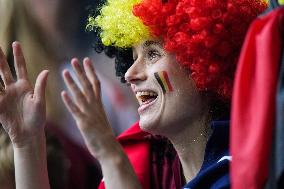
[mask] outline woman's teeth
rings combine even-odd
[[[136,97],[138,100],[140,105],[149,103],[150,102],[154,100],[158,96],[157,93],[153,92],[143,91],[142,92],[138,92],[136,93]]]
[[[137,91],[136,96],[138,96],[138,97],[143,95],[148,96],[156,96],[158,95],[154,92],[142,91],[143,92],[138,92]]]

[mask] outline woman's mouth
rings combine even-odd
[[[140,91],[136,93],[136,97],[139,103],[140,107],[138,108],[138,112],[139,114],[155,103],[156,99],[157,99],[158,95],[156,92],[152,91]]]

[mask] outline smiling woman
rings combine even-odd
[[[131,87],[139,102],[139,121],[116,140],[110,128],[101,100],[101,85],[90,59],[84,59],[82,68],[76,58],[71,63],[81,87],[77,85],[68,70],[63,70],[63,78],[73,97],[72,99],[65,90],[61,93],[63,101],[75,120],[89,150],[98,160],[101,165],[104,178],[99,188],[134,188],[202,188],[219,189],[230,188],[229,169],[228,135],[229,123],[228,118],[234,69],[246,31],[251,21],[266,8],[267,4],[260,0],[244,0],[240,1],[230,0],[170,0],[166,1],[154,0],[108,0],[99,11],[100,16],[90,17],[88,27],[99,33],[96,50],[106,50],[108,55],[115,56],[117,73],[124,78]],[[4,92],[0,97],[0,121],[12,140],[14,148],[17,188],[49,188],[46,169],[44,135],[45,111],[45,89],[48,72],[44,71],[39,74],[34,91],[29,81],[22,52],[18,43],[13,43],[15,66],[18,79],[13,79],[7,65],[3,53],[0,53],[0,72],[5,88]],[[7,108],[2,108],[7,100],[14,102]]]
[[[122,0],[118,1],[108,0],[99,11],[99,16],[90,16],[87,28],[92,29],[98,34],[97,49],[105,49],[107,54],[116,58],[116,71],[131,87],[139,102],[138,112],[140,116],[139,123],[123,135],[132,138],[133,130],[152,139],[148,148],[150,159],[146,164],[150,169],[142,169],[137,164],[140,160],[133,157],[136,152],[129,149],[124,140],[121,141],[133,165],[137,175],[144,188],[181,188],[184,184],[188,183],[185,188],[229,188],[228,163],[228,126],[230,103],[234,71],[245,34],[249,25],[256,16],[266,9],[267,4],[262,0],[251,1],[247,0],[241,1],[199,0],[201,1],[179,0],[162,1],[158,0],[136,0],[130,1]],[[132,62],[128,51],[133,51],[133,60]],[[110,48],[115,48],[113,55],[108,52]],[[169,141],[155,147],[161,141]],[[166,137],[157,139],[155,135]],[[119,14],[113,14],[114,9]],[[175,150],[168,150],[173,146]],[[104,179],[105,183],[110,182]],[[157,160],[162,162],[157,164]],[[128,66],[124,62],[128,62]]]

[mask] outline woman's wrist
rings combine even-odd
[[[120,161],[125,155],[123,151],[123,149],[119,142],[118,142],[113,135],[113,137],[109,136],[111,137],[105,138],[105,140],[102,140],[101,143],[100,147],[97,148],[95,152],[95,155],[99,162],[102,163],[106,161]]]
[[[46,152],[46,146],[45,133],[43,132],[38,135],[33,136],[28,140],[22,141],[19,143],[13,143],[14,152],[15,172],[16,184],[16,188],[27,189],[33,189],[37,188],[48,189],[50,188],[49,184],[47,167]]]
[[[45,134],[44,130],[37,133],[32,136],[27,137],[19,139],[13,140],[12,139],[12,143],[14,150],[19,149],[33,150],[33,149],[37,148],[41,147],[40,148],[44,145],[46,141]]]
[[[115,138],[113,142],[109,141],[109,147],[104,148],[104,149],[97,157],[99,158],[97,158],[102,168],[102,172],[104,177],[104,183],[106,188],[127,188],[140,189],[141,187],[139,181],[131,164],[121,145],[117,142]]]

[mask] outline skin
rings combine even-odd
[[[187,71],[178,65],[173,55],[166,53],[158,41],[143,43],[133,48],[134,62],[125,75],[126,80],[130,83],[133,92],[148,90],[155,92],[158,96],[151,106],[139,108],[140,120],[140,125],[143,130],[167,137],[173,144],[180,158],[184,175],[187,181],[191,180],[197,173],[201,167],[208,135],[204,134],[209,122],[209,114],[206,99],[199,94]],[[50,188],[46,165],[46,155],[44,129],[46,119],[45,114],[45,89],[48,73],[46,69],[39,74],[34,89],[28,79],[24,58],[19,43],[15,42],[13,46],[17,79],[13,79],[2,51],[0,55],[0,73],[4,83],[5,91],[0,96],[0,121],[11,139],[14,148],[16,181],[17,189],[30,188],[28,189]],[[64,70],[62,75],[66,85],[73,97],[69,96],[65,90],[61,94],[65,105],[75,120],[89,150],[93,156],[97,158],[101,165],[106,188],[136,189],[141,187],[132,167],[120,144],[115,139],[106,117],[101,100],[101,91],[100,82],[97,77],[95,71],[89,58],[85,58],[81,67],[77,58],[70,61],[80,83],[81,88],[76,84],[68,71]],[[163,93],[162,89],[153,74],[160,71],[166,71],[175,90],[173,92]]]

